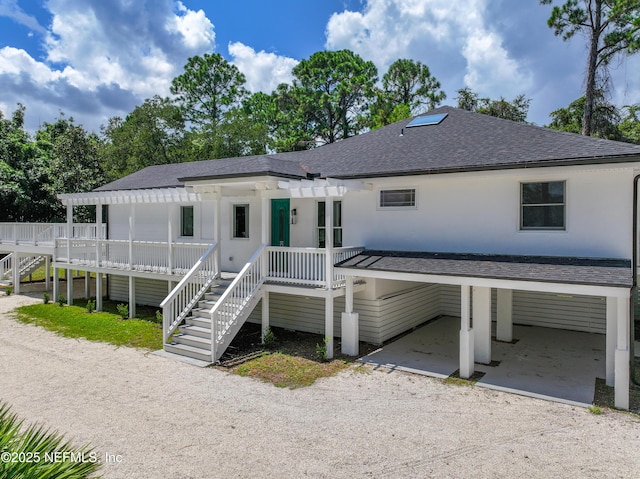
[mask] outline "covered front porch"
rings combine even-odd
[[[631,333],[631,301],[632,271],[630,261],[587,258],[574,258],[401,252],[383,251],[366,251],[336,266],[346,275],[347,289],[346,310],[343,316],[343,348],[357,353],[358,312],[354,310],[349,285],[354,277],[393,279],[397,281],[422,282],[458,288],[460,318],[448,325],[455,330],[443,335],[455,342],[457,347],[445,346],[446,354],[438,350],[442,345],[434,338],[425,354],[445,361],[441,374],[449,376],[453,360],[461,378],[470,378],[479,370],[489,377],[496,376],[498,369],[490,369],[497,361],[501,361],[499,370],[508,376],[511,366],[519,371],[520,356],[508,355],[501,359],[505,349],[518,350],[508,345],[516,339],[513,312],[514,291],[535,292],[558,295],[602,298],[606,303],[602,325],[604,352],[602,359],[606,384],[615,388],[615,406],[621,409],[629,409]],[[551,325],[559,335],[576,328],[565,322],[561,311],[554,315]],[[539,357],[535,364],[542,369],[547,361],[557,364],[563,359],[561,353],[549,358]],[[589,371],[593,361],[587,361],[582,370]],[[437,329],[424,327],[425,331],[437,333]],[[537,305],[533,304],[528,309],[535,311]],[[529,332],[517,331],[526,337]],[[542,379],[552,385],[554,380]]]

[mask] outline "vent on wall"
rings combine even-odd
[[[440,114],[428,115],[417,117],[407,124],[406,128],[432,125],[436,125],[440,123],[447,117],[447,113]]]

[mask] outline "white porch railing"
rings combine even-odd
[[[215,252],[217,247],[217,243],[213,243],[201,257],[195,263],[185,276],[163,301],[160,306],[163,310],[163,344],[167,343],[169,337],[181,323],[210,287],[213,281],[220,273]]]
[[[68,239],[55,239],[55,257],[57,263],[68,263],[72,265],[79,265],[154,273],[183,275],[188,273],[210,246],[206,243],[175,243],[140,241],[116,240],[70,239],[70,245]]]
[[[67,238],[67,223],[0,223],[0,243],[17,244],[40,245],[53,246],[55,239],[62,238]],[[97,236],[97,224],[74,223],[72,226],[71,237],[78,239],[95,239]],[[106,225],[102,224],[102,237],[106,237]]]
[[[209,313],[211,318],[211,328],[212,362],[218,361],[233,338],[261,297],[258,293],[265,279],[265,273],[263,268],[266,245],[262,245],[253,255],[216,303]]]
[[[342,286],[345,280],[344,276],[334,271],[330,283],[327,283],[326,250],[317,248],[299,248],[270,246],[266,248],[268,259],[268,265],[267,280],[271,282],[298,285],[303,285],[334,288]],[[333,248],[332,253],[332,264],[351,258],[363,251],[365,247],[346,247],[344,248]]]

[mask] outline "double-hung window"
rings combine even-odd
[[[194,237],[194,206],[182,206],[180,212],[181,210],[181,236],[186,237]]]
[[[521,183],[521,199],[520,228],[523,230],[564,230],[566,227],[566,185],[565,181],[555,181],[551,182],[533,182]]]
[[[249,204],[234,204],[233,207],[233,238],[249,238]]]
[[[342,238],[342,214],[341,201],[333,201],[333,247],[342,247],[343,243]],[[326,202],[322,201],[318,203],[317,228],[318,248],[326,248]]]

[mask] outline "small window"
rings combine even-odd
[[[192,237],[194,234],[194,206],[181,206],[181,236],[186,237]]]
[[[333,201],[333,247],[342,247],[343,244],[342,239],[342,216],[341,201]],[[326,230],[325,225],[326,203],[322,201],[318,203],[317,231],[318,243],[318,248],[326,248]]]
[[[242,204],[240,205],[233,205],[233,238],[249,238],[249,204]]]
[[[392,190],[380,190],[379,204],[380,208],[416,208],[416,189],[394,189]]]
[[[555,182],[543,182],[521,183],[521,229],[526,230],[565,230],[565,181],[557,181]]]

